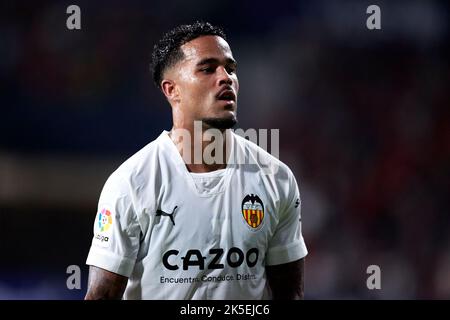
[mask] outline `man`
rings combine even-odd
[[[207,23],[198,22],[191,25],[180,26],[167,33],[154,48],[153,57],[154,80],[171,105],[173,117],[173,129],[165,132],[121,165],[108,179],[101,193],[94,229],[94,237],[87,261],[90,269],[87,299],[303,299],[303,260],[307,251],[301,232],[300,198],[296,180],[288,167],[259,147],[229,130],[236,124],[237,97],[239,88],[235,60],[222,30]],[[213,142],[203,137],[209,131],[222,134],[224,139],[214,151],[210,152],[209,160],[204,155]],[[203,156],[196,162],[196,149],[199,145]],[[221,162],[218,154],[225,154]]]

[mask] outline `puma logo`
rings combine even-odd
[[[157,210],[156,215],[157,216],[168,216],[173,224],[174,225],[175,225],[174,218],[173,213],[174,215],[176,208],[177,210],[177,206],[175,206],[171,213],[167,213],[159,209]]]

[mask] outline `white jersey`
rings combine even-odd
[[[107,180],[100,196],[97,215],[94,226],[94,237],[86,263],[130,278],[124,294],[124,299],[224,299],[271,299],[271,293],[266,283],[265,266],[288,263],[304,257],[307,251],[301,232],[300,197],[295,177],[287,166],[258,146],[231,132],[231,157],[244,153],[247,160],[265,158],[262,162],[270,164],[264,170],[256,162],[244,164],[228,164],[225,169],[204,173],[190,173],[168,132],[164,131],[157,139],[150,143],[122,164]]]

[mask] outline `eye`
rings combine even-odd
[[[226,71],[230,74],[236,73],[236,67],[232,66],[227,66],[226,69]]]
[[[208,67],[200,69],[201,72],[206,73],[213,73],[215,71],[213,67]]]

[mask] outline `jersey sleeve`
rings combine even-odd
[[[104,186],[99,199],[97,214],[94,223],[94,235],[87,259],[86,264],[94,266],[128,277],[131,275],[139,249],[141,230],[136,213],[131,200],[130,189],[128,183],[115,172],[109,177]]]
[[[300,259],[306,256],[308,252],[302,235],[301,223],[301,202],[299,190],[297,183],[293,174],[289,171],[288,182],[289,189],[287,193],[289,195],[281,201],[279,222],[273,235],[269,243],[269,247],[266,257],[266,265],[275,265],[289,263]]]

